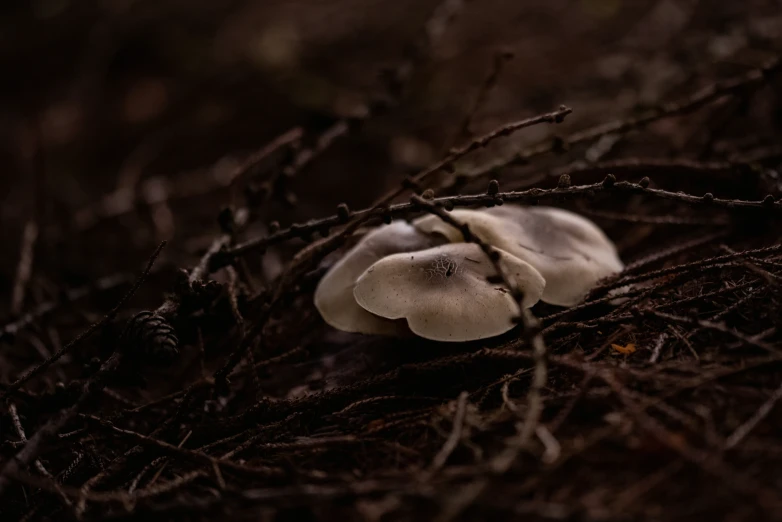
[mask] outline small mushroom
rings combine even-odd
[[[478,245],[471,243],[454,243],[416,252],[390,255],[376,262],[358,279],[354,289],[355,302],[371,313],[389,319],[406,319],[410,330],[419,336],[432,340],[457,342],[487,338],[501,334],[513,328],[518,306],[507,288],[501,284],[490,283],[487,278],[496,274],[494,265]],[[511,278],[523,293],[523,307],[531,307],[539,300],[545,286],[544,278],[529,264],[497,248],[501,256],[499,261],[506,276]]]
[[[461,209],[451,211],[454,218],[468,225],[473,233],[483,240],[529,263],[539,271],[547,282],[541,300],[554,305],[572,306],[580,302],[601,279],[621,271],[624,267],[611,241],[594,223],[572,212],[550,207],[525,207],[510,205],[505,205],[481,211]],[[462,234],[456,229],[435,216],[429,215],[414,221],[414,225],[425,233],[439,233],[452,242],[464,241]]]
[[[404,324],[375,316],[358,305],[353,297],[353,288],[359,276],[376,261],[391,254],[426,249],[443,242],[437,238],[424,234],[405,221],[395,221],[390,224],[381,226],[368,233],[329,270],[319,283],[314,294],[314,303],[325,322],[339,330],[369,334],[388,335],[410,335]]]

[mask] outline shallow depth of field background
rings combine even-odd
[[[43,147],[45,237],[38,258],[40,284],[88,278],[139,265],[138,252],[149,250],[160,237],[174,240],[166,256],[179,261],[209,242],[217,209],[228,201],[224,190],[171,202],[172,218],[156,225],[147,209],[134,209],[106,222],[79,218],[105,195],[122,187],[138,188],[146,178],[162,177],[202,183],[196,173],[215,168],[224,170],[276,136],[297,125],[316,132],[341,117],[363,115],[370,100],[383,90],[382,71],[395,67],[426,33],[426,21],[438,2],[177,2],[40,0],[33,2],[8,2],[1,8],[0,51],[4,70],[0,101],[3,243],[10,255],[31,212],[36,127]],[[637,108],[690,93],[719,74],[736,73],[763,62],[778,45],[782,24],[778,2],[580,0],[540,2],[465,2],[413,72],[405,97],[391,110],[364,123],[362,131],[340,141],[291,183],[300,205],[294,210],[269,210],[283,223],[323,215],[340,202],[362,207],[404,176],[439,158],[452,140],[499,50],[513,52],[494,90],[474,118],[473,132],[485,132],[502,123],[554,109],[562,102],[575,109],[566,126],[575,129],[623,116]],[[665,121],[643,139],[655,157],[665,157],[688,145],[688,133]],[[552,131],[546,125],[517,134],[513,142],[534,142]],[[17,263],[14,254],[2,258],[5,290]]]
[[[111,353],[125,321],[137,311],[157,308],[218,236],[220,210],[249,206],[250,223],[238,233],[240,241],[266,235],[273,220],[284,227],[333,214],[339,202],[358,210],[473,138],[503,124],[566,106],[574,110],[561,125],[538,125],[491,143],[432,180],[435,188],[461,174],[460,193],[484,192],[490,178],[506,190],[556,186],[558,173],[575,169],[573,184],[599,182],[607,171],[588,167],[608,161],[691,162],[697,169],[655,168],[616,174],[621,182],[650,176],[654,188],[754,201],[782,195],[782,80],[778,74],[689,112],[500,169],[472,181],[469,174],[535,144],[686,99],[704,87],[764,66],[782,53],[782,3],[778,0],[444,0],[268,0],[264,1],[146,0],[9,0],[0,7],[0,327],[108,276],[132,281],[161,240],[168,243],[148,279],[116,320],[28,384],[14,403],[30,436],[74,397],[57,397],[57,384],[81,383]],[[629,418],[627,403],[611,399],[611,387],[570,369],[550,372],[543,421],[562,425],[559,460],[547,462],[543,438],[523,454],[487,493],[456,509],[452,499],[493,473],[481,467],[501,452],[517,421],[497,382],[522,366],[466,360],[437,373],[437,360],[514,340],[448,346],[343,335],[325,326],[313,310],[306,283],[253,347],[253,364],[300,349],[298,356],[233,379],[226,394],[205,389],[180,402],[131,410],[187,388],[217,370],[241,340],[224,303],[177,320],[181,357],[168,366],[126,370],[85,411],[144,435],[179,414],[158,438],[194,450],[242,432],[238,445],[268,421],[285,425],[249,446],[241,464],[281,467],[285,478],[247,478],[232,469],[220,481],[208,472],[177,487],[129,502],[128,490],[177,480],[200,466],[196,460],[157,461],[168,451],[149,446],[95,489],[126,493],[76,507],[79,488],[138,442],[79,417],[64,431],[84,433],[56,441],[41,457],[74,505],[45,488],[13,482],[0,501],[8,520],[119,518],[285,520],[528,520],[572,519],[757,520],[781,516],[770,496],[779,490],[780,423],[773,410],[738,454],[724,450],[724,439],[756,413],[779,385],[779,362],[772,362],[738,382],[714,381],[691,392],[666,394],[699,376],[741,367],[765,352],[727,335],[690,325],[610,319],[578,335],[551,337],[550,349],[559,356],[585,357],[618,371],[632,401],[663,403],[648,417],[664,426],[664,434]],[[759,221],[701,208],[630,195],[559,203],[594,218],[616,242],[626,263],[713,233],[723,236],[649,270],[724,254],[780,244],[779,220]],[[780,350],[780,262],[769,257],[763,277],[737,262],[723,273],[694,271],[690,281],[649,296],[651,308],[759,279],[750,298],[737,291],[724,301],[691,301],[676,316],[706,319],[735,304],[726,326]],[[129,285],[117,284],[44,313],[0,339],[0,382],[4,387],[45,359],[112,308]],[[256,299],[307,242],[299,238],[247,256],[240,304],[248,325],[259,315]],[[37,230],[30,276],[21,295],[15,292],[21,245],[30,226]],[[289,131],[301,137],[231,181],[250,155]],[[452,432],[459,407],[463,431],[446,467],[432,471],[432,462]],[[20,449],[5,404],[0,459],[5,462]],[[283,401],[242,426],[230,424],[257,400]],[[320,437],[354,438],[315,450],[279,446]],[[289,176],[279,174],[302,150],[315,149],[316,156]],[[524,372],[509,389],[522,411],[530,376]],[[372,396],[378,399],[348,415],[341,409]],[[639,351],[625,358],[609,347],[634,344]],[[746,487],[733,487],[727,470],[739,470]],[[665,334],[662,355],[649,362],[656,341]],[[224,287],[236,283],[223,271],[213,277]],[[476,100],[492,73],[497,75],[477,106]],[[470,393],[467,405],[456,402],[461,390]],[[547,316],[559,310],[544,306],[534,312]]]

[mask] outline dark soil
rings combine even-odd
[[[3,192],[0,270],[0,520],[437,520],[782,520],[782,423],[777,403],[782,397],[782,12],[778,1],[654,0],[511,1],[139,1],[11,0],[0,5],[0,188]],[[592,218],[614,239],[628,268],[571,310],[539,304],[519,327],[500,337],[467,344],[349,335],[326,326],[312,304],[313,289],[326,269],[368,226],[458,206],[491,206],[508,202],[562,206]],[[628,300],[616,304],[609,291],[632,284]]]

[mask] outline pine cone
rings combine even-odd
[[[178,341],[174,329],[166,319],[152,311],[144,311],[137,314],[130,320],[127,332],[128,341],[132,348],[139,349],[145,354],[158,361],[171,361],[178,355]]]

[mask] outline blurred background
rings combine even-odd
[[[245,200],[248,178],[227,188],[238,166],[258,149],[285,132],[301,132],[294,146],[308,148],[329,132],[336,134],[318,157],[288,178],[280,198],[268,198],[257,208],[264,218],[288,223],[330,214],[339,201],[361,208],[404,177],[441,157],[448,148],[508,121],[555,109],[561,102],[575,109],[559,133],[630,115],[668,99],[682,98],[722,75],[738,74],[763,63],[780,48],[782,9],[779,1],[659,0],[437,1],[419,0],[252,1],[8,0],[0,5],[0,192],[2,200],[0,237],[6,254],[0,258],[0,290],[10,294],[25,225],[33,219],[39,230],[30,299],[41,299],[63,283],[69,286],[140,265],[159,239],[172,240],[163,258],[169,263],[192,264],[193,254],[209,245],[220,207]],[[720,150],[717,138],[692,137],[692,129],[703,126],[703,117],[659,124],[634,145],[602,143],[605,159],[640,151],[663,157],[687,151],[691,156],[727,157],[736,150]],[[763,118],[731,102],[708,121],[722,132],[740,131],[741,117],[765,124],[781,118],[778,99],[754,106]],[[553,132],[551,126],[538,126],[498,143],[489,153],[502,157]],[[763,146],[761,136],[745,147]],[[486,153],[470,161],[486,161]]]
[[[457,346],[350,335],[327,327],[314,309],[310,293],[322,270],[306,274],[270,322],[263,312],[264,293],[294,254],[315,237],[300,237],[250,255],[211,276],[221,284],[183,284],[182,269],[193,266],[221,233],[218,216],[248,218],[230,240],[246,241],[290,225],[334,214],[340,202],[359,210],[459,146],[506,123],[569,106],[573,111],[561,125],[536,125],[492,142],[430,179],[437,196],[486,191],[489,179],[498,179],[502,190],[555,186],[561,173],[570,173],[574,184],[599,182],[611,171],[621,181],[650,176],[652,188],[767,202],[756,215],[623,192],[549,203],[577,210],[595,220],[616,243],[623,260],[647,270],[780,243],[779,221],[767,220],[782,196],[782,0],[18,0],[3,0],[0,14],[0,388],[40,365],[113,307],[160,241],[169,241],[152,274],[117,319],[30,382],[15,397],[22,421],[31,435],[73,401],[114,349],[124,319],[165,302],[181,345],[175,365],[120,371],[90,411],[171,444],[220,456],[231,441],[247,450],[233,465],[277,465],[311,484],[294,493],[262,474],[251,482],[231,471],[226,489],[189,454],[162,464],[155,447],[135,459],[117,459],[138,440],[78,417],[67,437],[40,457],[75,500],[94,477],[109,477],[93,489],[119,496],[91,499],[87,515],[129,520],[143,510],[186,509],[198,520],[200,501],[225,515],[247,502],[246,520],[369,520],[433,519],[485,470],[481,466],[503,451],[520,418],[506,392],[521,405],[529,390],[523,359],[480,358],[476,348],[518,342],[519,334]],[[778,251],[760,250],[762,271],[741,259],[660,279],[633,302],[681,315],[653,320],[602,303],[575,316],[541,303],[532,312],[548,321],[546,342],[552,354],[615,372],[628,387],[623,399],[655,401],[657,433],[629,421],[632,402],[618,402],[609,386],[566,365],[551,369],[543,415],[559,446],[544,438],[497,482],[508,494],[477,495],[478,517],[534,514],[542,519],[628,520],[627,512],[659,520],[715,519],[729,512],[732,520],[759,520],[779,489],[780,421],[773,414],[733,453],[725,449],[779,391],[780,296]],[[74,505],[35,487],[14,485],[4,520],[69,515]],[[243,346],[245,328],[262,318],[267,329],[250,335],[249,350],[225,389],[213,390],[212,373]],[[460,415],[465,438],[429,489],[410,490],[437,461]],[[5,430],[0,452],[4,460],[21,450],[18,435]],[[138,485],[151,502],[114,502]],[[154,497],[168,486],[179,501],[160,505]],[[729,328],[702,328],[695,318],[728,321]],[[778,357],[744,366],[765,349]],[[620,133],[599,125],[628,122]],[[673,246],[671,258],[648,258]],[[344,485],[352,502],[338,503]],[[356,483],[370,492],[352,497]],[[177,482],[194,468],[193,482]]]

